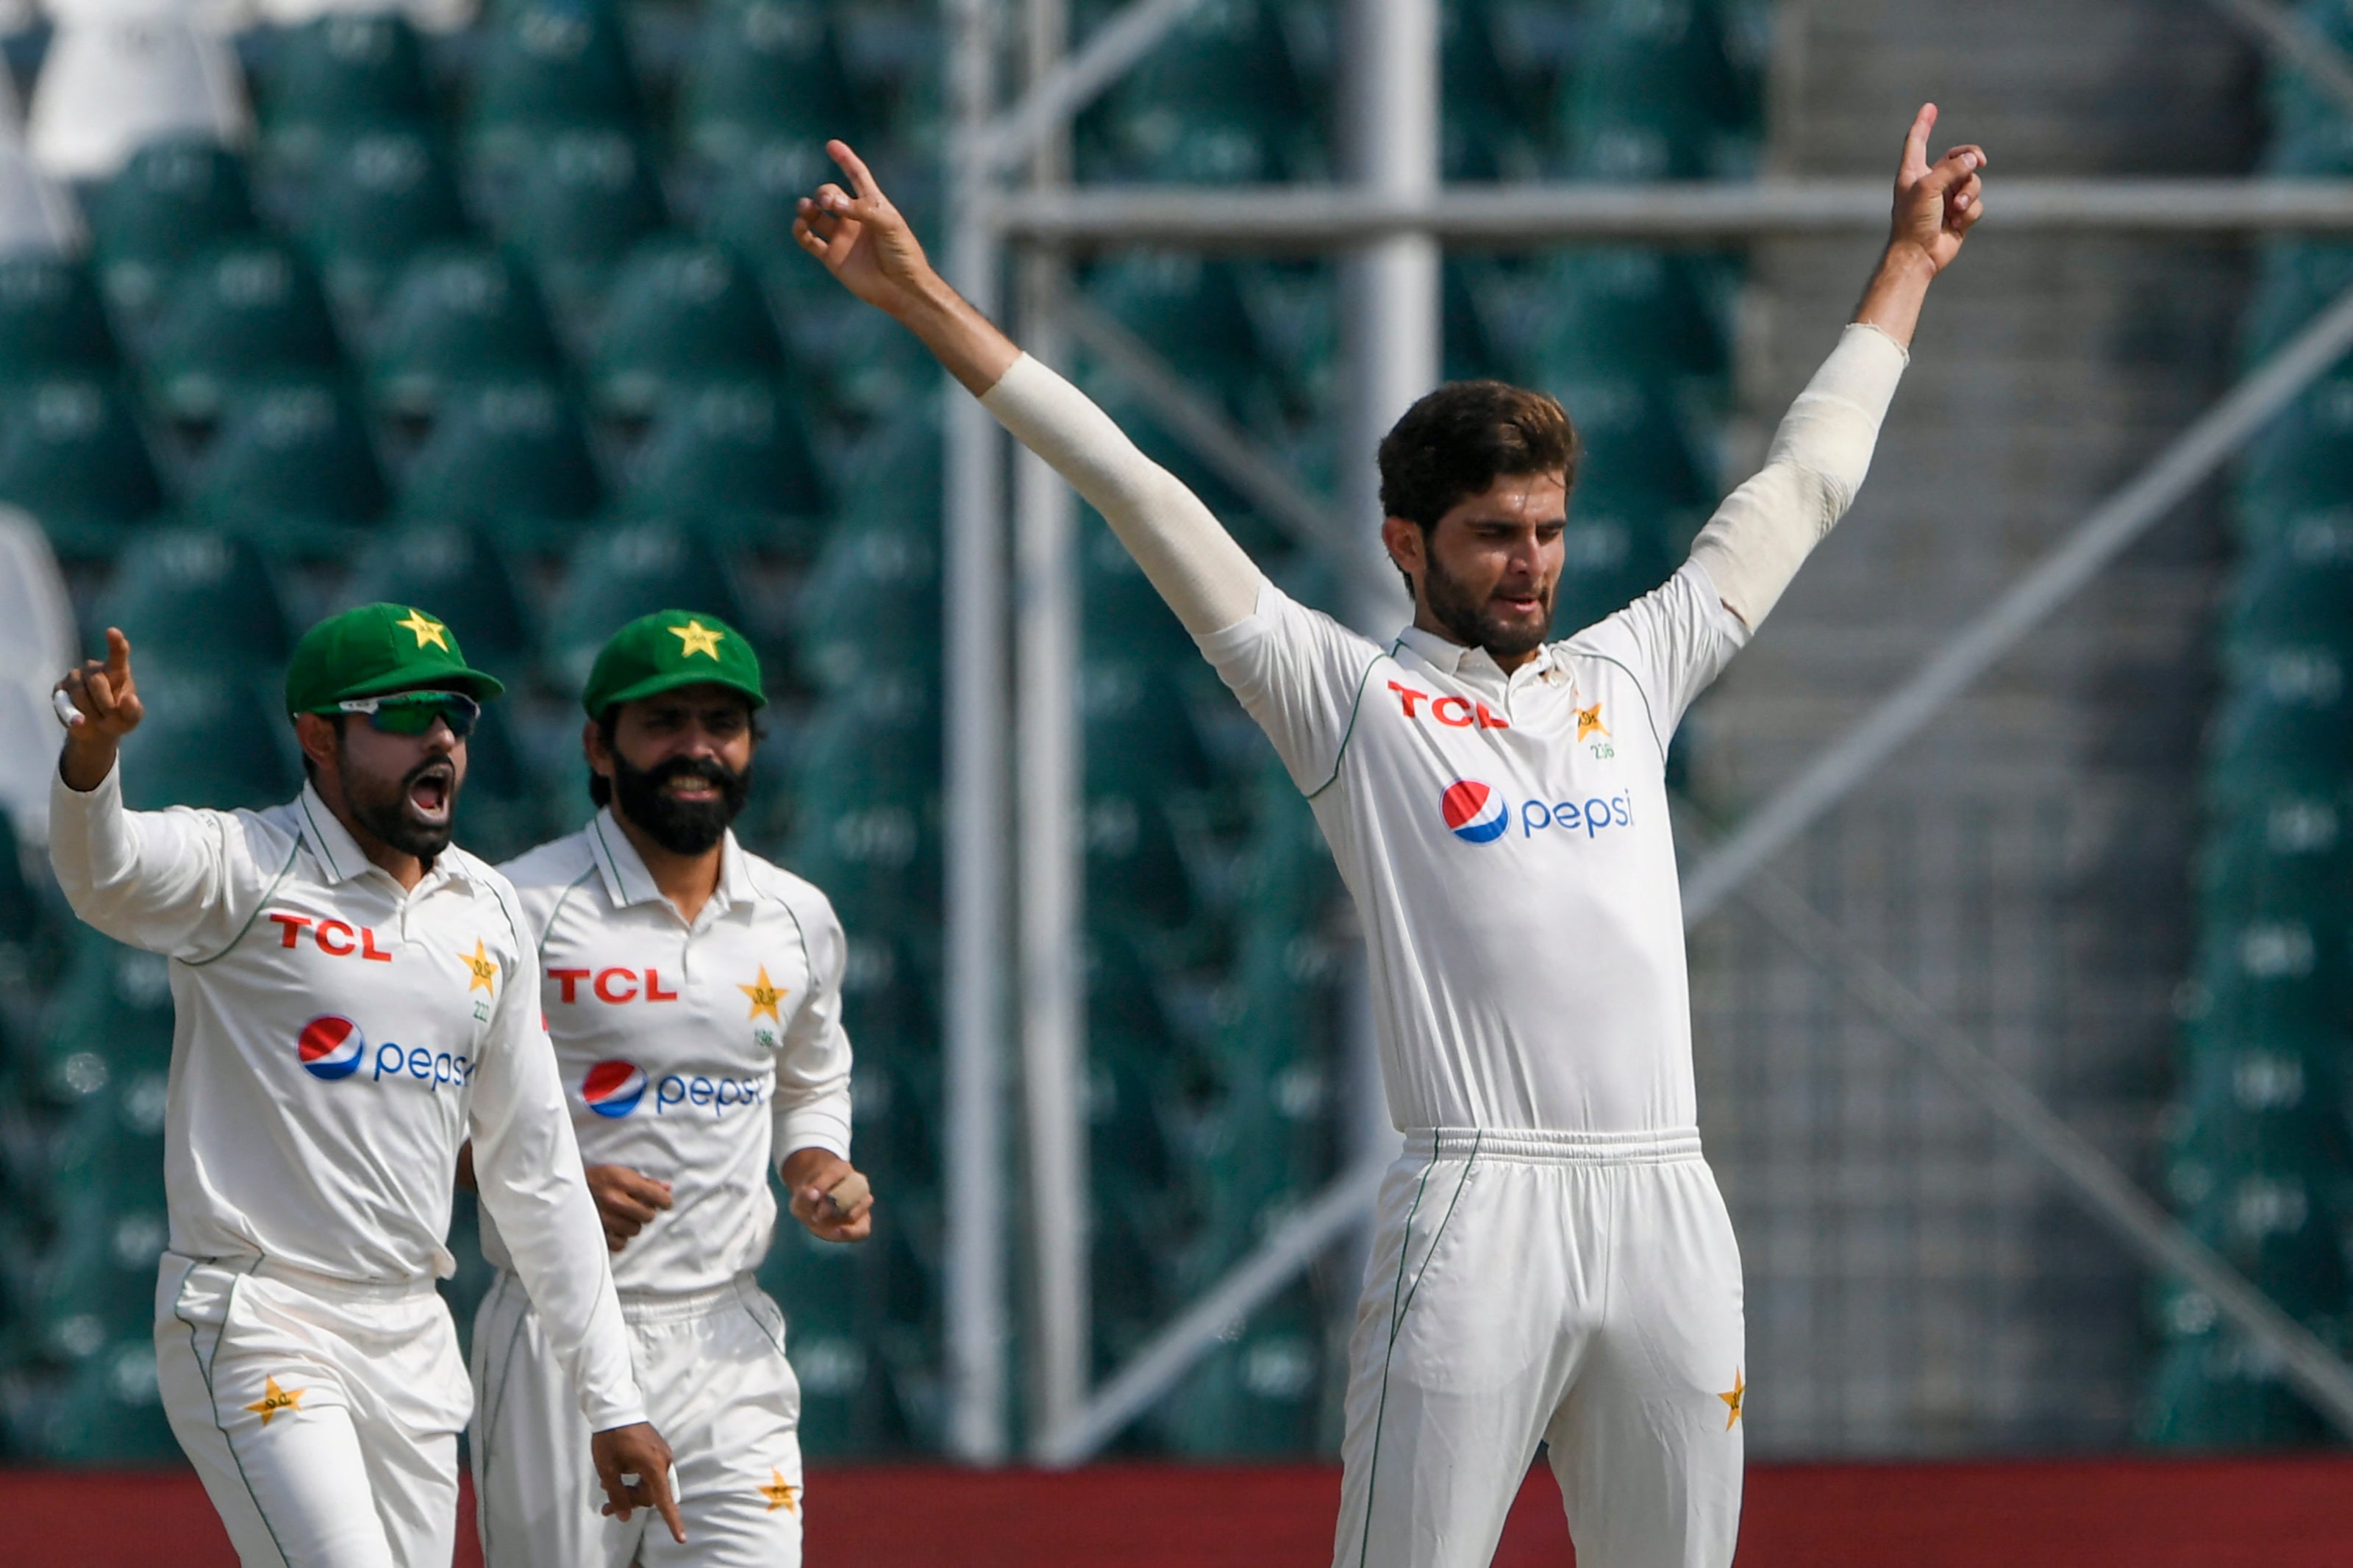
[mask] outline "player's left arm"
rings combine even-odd
[[[1864,479],[1883,417],[1902,374],[1927,289],[1957,256],[1983,211],[1981,173],[1989,160],[1974,143],[1956,146],[1932,165],[1926,154],[1938,110],[1924,104],[1907,133],[1895,184],[1889,242],[1852,321],[1836,348],[1790,409],[1777,432],[1765,468],[1725,500],[1694,543],[1691,558],[1704,569],[1724,605],[1750,632],[1761,624],[1813,547],[1830,531],[1852,502]]]
[[[840,1242],[860,1241],[871,1233],[873,1197],[865,1177],[849,1163],[851,1046],[841,1021],[841,989],[847,957],[846,935],[829,905],[820,900],[818,910],[799,911],[808,949],[811,986],[785,1026],[776,1054],[776,1087],[772,1100],[773,1142],[778,1173],[796,1219],[820,1239]]]
[[[669,1484],[670,1449],[648,1421],[609,1267],[605,1236],[588,1190],[551,1046],[542,1027],[537,954],[517,936],[502,961],[491,1024],[468,1085],[473,1173],[480,1202],[497,1226],[558,1360],[568,1374],[594,1437],[594,1457],[608,1499],[605,1510],[626,1519],[635,1506],[655,1509],[681,1543],[686,1538]]]

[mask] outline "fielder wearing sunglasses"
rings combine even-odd
[[[470,735],[483,710],[480,702],[464,693],[424,689],[342,700],[324,711],[365,715],[372,728],[383,733],[413,736],[427,733],[437,719],[446,722],[454,737],[461,741]]]

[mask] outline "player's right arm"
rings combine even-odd
[[[237,869],[251,858],[229,845],[230,819],[221,814],[192,811],[130,812],[123,807],[118,763],[121,742],[144,718],[125,635],[110,626],[106,660],[90,660],[60,679],[55,690],[72,712],[51,794],[50,858],[60,887],[78,917],[120,942],[181,957],[216,950],[234,935],[230,909]],[[252,736],[246,743],[269,744],[268,736]]]
[[[1199,637],[1234,626],[1256,610],[1265,579],[1240,547],[1184,484],[1143,454],[1103,411],[1063,378],[1029,356],[938,275],[909,226],[852,149],[836,140],[827,149],[843,169],[850,188],[829,183],[800,203],[795,235],[854,295],[902,321],[1020,441],[1056,469],[1103,516],[1187,628]]]

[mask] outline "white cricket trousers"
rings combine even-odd
[[[631,1340],[633,1369],[652,1421],[673,1448],[675,1493],[689,1540],[681,1547],[652,1510],[635,1510],[628,1523],[600,1514],[606,1499],[591,1461],[590,1435],[573,1384],[551,1352],[527,1295],[512,1273],[501,1269],[478,1311],[471,1345],[477,1415],[470,1454],[486,1568],[797,1568],[801,1561],[802,1461],[798,1440],[799,1385],[786,1358],[784,1315],[747,1274],[716,1289],[689,1293],[623,1293],[619,1299]]]
[[[159,1384],[164,1408],[246,1568],[448,1568],[454,1551],[458,1500],[456,1437],[468,1417],[471,1396],[449,1312],[430,1281],[378,1287],[344,1282],[257,1258],[202,1260],[165,1252],[159,1275],[156,1330]]]
[[[1625,1136],[1446,1129],[1412,1134],[1380,1190],[1377,1235],[1352,1341],[1335,1568],[1486,1568],[1540,1439],[1547,1445],[1581,1568],[1725,1568],[1734,1558],[1742,1485],[1743,1291],[1737,1245],[1695,1130]]]

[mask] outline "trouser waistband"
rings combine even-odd
[[[247,1256],[215,1258],[192,1258],[185,1255],[169,1255],[183,1258],[195,1266],[221,1268],[227,1272],[281,1281],[307,1292],[331,1300],[356,1302],[396,1302],[435,1294],[437,1282],[429,1277],[391,1281],[355,1280],[301,1268],[273,1258]]]
[[[1458,1128],[1419,1129],[1406,1133],[1405,1154],[1413,1159],[1477,1159],[1543,1163],[1614,1164],[1670,1163],[1701,1159],[1702,1148],[1698,1129],[1694,1127],[1627,1132],[1606,1132]]]
[[[616,1292],[625,1322],[649,1323],[689,1320],[744,1300],[758,1289],[754,1276],[747,1271],[717,1286],[691,1291],[622,1290]],[[500,1269],[501,1276],[513,1276],[513,1269]],[[523,1303],[532,1306],[526,1290]],[[523,1289],[517,1277],[514,1288]]]

